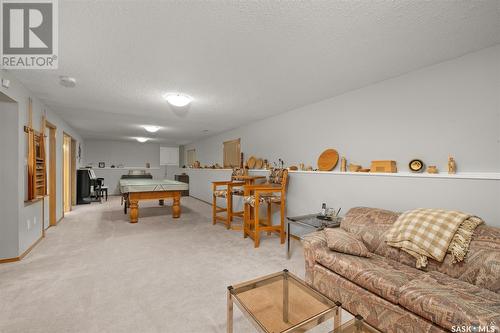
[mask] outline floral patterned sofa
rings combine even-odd
[[[333,300],[341,302],[343,307],[351,313],[361,315],[368,323],[385,332],[398,332],[411,333],[452,331],[461,332],[469,326],[480,325],[482,329],[491,329],[495,324],[497,332],[500,322],[500,229],[484,225],[477,227],[470,246],[468,255],[462,263],[452,264],[450,254],[440,263],[430,259],[426,268],[421,270],[415,268],[415,259],[406,253],[385,244],[385,234],[400,214],[380,209],[360,207],[349,210],[340,228],[358,236],[372,254],[369,258],[362,257],[331,251],[327,246],[323,231],[313,233],[305,237],[304,244],[307,283]]]

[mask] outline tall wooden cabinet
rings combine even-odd
[[[28,192],[27,200],[30,201],[42,198],[47,194],[47,186],[46,182],[47,178],[46,171],[46,159],[44,138],[44,134],[37,132],[26,125],[25,130],[28,137],[28,156],[27,160]]]

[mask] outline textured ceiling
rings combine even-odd
[[[354,89],[495,44],[500,43],[500,1],[279,1],[68,1],[60,0],[60,40],[59,69],[55,71],[14,71],[17,77],[86,138],[121,139],[137,136],[147,136],[140,124],[160,125],[165,127],[154,135],[158,141],[181,144],[308,104]],[[194,101],[188,109],[173,110],[162,98],[162,93],[179,90],[194,97]],[[68,75],[77,78],[77,87],[70,90],[58,84],[58,75]]]

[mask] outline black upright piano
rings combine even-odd
[[[77,204],[88,204],[92,202],[92,196],[94,187],[96,186],[97,180],[94,170],[90,169],[78,169],[77,174]]]

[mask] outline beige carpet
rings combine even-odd
[[[139,224],[130,224],[123,213],[119,198],[111,197],[107,203],[78,206],[57,226],[49,229],[45,238],[22,262],[0,265],[0,332],[225,332],[226,314],[226,286],[287,268],[301,278],[305,274],[301,244],[294,240],[294,252],[291,260],[285,259],[285,245],[280,245],[277,236],[264,236],[260,248],[255,249],[250,239],[243,239],[240,231],[228,231],[220,224],[213,226],[210,219],[211,206],[192,198],[182,198],[182,218],[173,221],[170,207],[159,207],[155,201],[141,203]],[[235,310],[235,332],[255,332],[255,330],[239,312]]]

